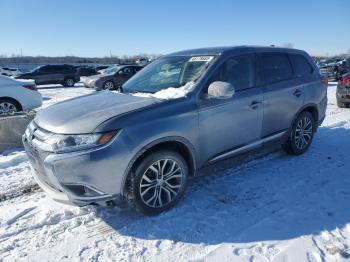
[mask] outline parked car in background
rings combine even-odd
[[[1,67],[0,67],[0,73],[1,75],[10,76],[16,76],[22,73],[18,68]]]
[[[114,64],[110,65],[106,68],[98,70],[98,73],[101,74],[105,74],[106,71],[109,71],[119,65],[117,64]]]
[[[98,65],[100,66],[95,66],[95,70],[98,71],[106,69],[111,66],[109,65]]]
[[[48,84],[61,84],[67,87],[74,87],[75,83],[80,81],[80,77],[77,69],[73,66],[65,64],[60,65],[46,65],[40,66],[27,73],[21,74],[15,77],[18,79],[33,79],[37,85]]]
[[[146,58],[142,58],[135,61],[137,62],[134,62],[138,65],[142,66],[146,66],[149,62],[150,61]]]
[[[144,67],[136,65],[125,65],[123,66],[116,66],[105,69],[103,74],[98,75],[85,79],[83,83],[86,87],[93,88],[98,91],[103,90],[116,90],[120,89],[121,85],[125,83],[125,82]]]
[[[314,134],[324,119],[327,103],[327,83],[306,52],[294,49],[266,47],[240,47],[197,49],[174,53],[157,59],[123,85],[122,93],[110,92],[100,92],[56,104],[42,111],[29,126],[22,139],[38,184],[55,199],[82,205],[90,203],[103,203],[124,196],[140,211],[147,214],[157,214],[174,206],[185,192],[188,179],[195,176],[201,167],[270,144],[281,145],[290,154],[298,155],[306,152],[313,140]]]
[[[41,94],[37,91],[35,83],[32,81],[19,81],[9,77],[4,76],[0,76],[0,116],[11,114],[22,111],[28,111],[41,106],[42,104],[42,98]]]
[[[95,68],[91,67],[81,67],[77,68],[79,76],[90,76],[99,74],[99,73]]]
[[[349,107],[350,105],[350,72],[345,74],[344,74],[338,82],[337,87],[336,93],[337,103],[338,107],[342,108]]]

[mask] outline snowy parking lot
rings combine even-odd
[[[308,152],[298,157],[292,157],[279,150],[243,163],[230,165],[226,163],[224,168],[218,164],[211,168],[210,174],[195,180],[190,185],[184,198],[174,209],[154,217],[145,217],[126,207],[110,207],[88,206],[82,208],[61,204],[53,201],[37,186],[31,176],[29,164],[23,149],[6,151],[0,157],[0,261],[205,261],[350,261],[350,109],[341,109],[336,106],[335,93],[335,82],[329,85],[327,115],[323,124],[319,129]],[[62,100],[94,92],[81,86],[66,88],[59,86],[44,86],[39,89],[43,96],[43,108]]]

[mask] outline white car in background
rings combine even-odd
[[[0,68],[0,73],[1,75],[10,76],[16,76],[23,73],[22,72],[22,71],[17,68],[1,67]]]
[[[136,64],[141,66],[145,66],[150,62],[149,59],[145,58],[141,58],[137,60],[136,60],[135,64],[136,62]]]
[[[35,83],[31,80],[21,80],[21,81],[13,79],[12,78],[0,75],[0,116],[12,114],[16,112],[24,111],[28,111],[41,106],[42,104],[42,96],[37,90]]]

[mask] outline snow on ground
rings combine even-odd
[[[184,261],[350,261],[350,173],[350,109],[338,109],[335,102],[335,84],[329,86],[329,100],[326,119],[318,131],[312,145],[306,154],[296,157],[288,156],[280,150],[240,165],[232,165],[225,169],[221,163],[209,169],[210,175],[196,180],[191,184],[184,198],[174,209],[155,217],[146,217],[126,208],[87,206],[82,208],[60,204],[53,201],[40,190],[4,201],[0,202],[0,261]],[[9,190],[31,182],[29,166],[22,150],[8,152],[0,157],[0,184]],[[46,101],[59,101],[65,94],[58,89],[39,90],[52,99]],[[73,95],[92,91],[77,87],[68,92]]]
[[[62,85],[44,85],[38,86],[38,90],[39,90],[43,97],[43,108],[54,104],[58,102],[66,100],[74,97],[92,93],[94,90],[89,88],[85,88],[82,83],[78,83],[74,85],[76,86],[70,88],[61,86]]]
[[[25,153],[22,149],[6,150],[0,157],[0,179],[1,183],[0,198],[4,195],[10,195],[22,189],[29,188],[36,184],[33,178],[29,175],[30,171],[30,167]],[[83,87],[81,83],[77,83],[75,87],[67,88],[60,85],[44,85],[38,86],[38,91],[42,94],[43,100],[43,104],[42,108],[44,108],[61,101],[86,94],[94,92],[93,90]],[[38,112],[41,108],[37,110]]]

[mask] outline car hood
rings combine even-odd
[[[108,91],[104,91],[88,95],[87,95],[58,103],[45,109],[38,114],[34,121],[40,127],[51,132],[61,134],[79,134],[90,133],[94,131],[98,125],[111,118],[120,115],[158,103],[160,100],[150,98],[138,97],[126,94],[117,93]]]

